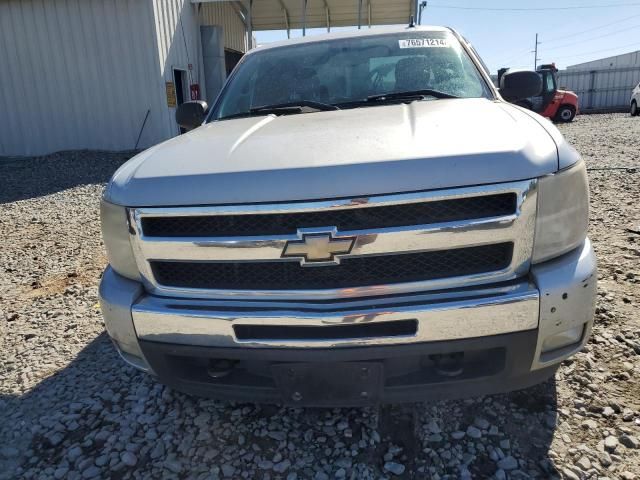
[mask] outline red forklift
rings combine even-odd
[[[513,102],[518,105],[534,111],[545,117],[557,122],[567,123],[573,121],[578,111],[578,98],[577,94],[571,91],[563,90],[558,89],[557,69],[555,63],[539,65],[536,71],[542,78],[542,90],[538,96]],[[503,68],[498,71],[498,85],[502,75],[510,69]]]

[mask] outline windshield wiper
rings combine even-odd
[[[304,108],[321,111],[326,111],[341,110],[338,106],[330,104],[308,100],[299,100],[299,101],[253,107],[247,111],[234,114],[219,118],[219,120],[255,116],[269,114],[281,115],[296,114],[302,113]]]
[[[248,112],[252,113],[270,112],[277,113],[280,111],[291,111],[295,113],[302,110],[304,107],[322,111],[339,110],[339,107],[334,105],[310,100],[301,100],[293,102],[252,107]]]
[[[391,100],[398,100],[418,98],[423,98],[429,96],[439,99],[448,99],[459,98],[458,96],[437,90],[431,89],[421,89],[417,90],[385,93],[368,96],[366,99],[367,102],[371,102]]]

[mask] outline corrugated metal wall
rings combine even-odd
[[[199,27],[197,15],[197,7],[188,0],[153,0],[153,9],[155,20],[155,28],[157,33],[158,59],[161,70],[161,75],[159,89],[165,108],[161,109],[162,120],[168,133],[166,137],[180,133],[174,118],[175,108],[166,108],[165,83],[174,81],[174,69],[182,70],[186,72],[188,84],[197,83],[204,89],[204,80],[201,75],[202,70],[203,72]]]
[[[61,150],[86,148],[120,150],[133,148],[148,108],[151,113],[141,140],[143,146],[151,145],[167,137],[160,119],[157,89],[148,86],[158,84],[160,73],[156,52],[153,12],[149,2],[138,0],[0,0],[0,124],[0,155],[35,155]]]
[[[241,52],[247,52],[247,42],[246,29],[243,21],[233,6],[229,3],[215,3],[202,3],[199,16],[201,25],[216,26],[220,26],[223,28],[225,47]]]
[[[173,81],[173,68],[187,70],[187,83],[199,83],[204,90],[197,7],[188,0],[0,0],[0,136],[0,156],[45,154],[61,150],[84,149],[125,150],[134,148],[146,114],[150,112],[138,146],[142,148],[156,144],[178,133],[174,118],[174,109],[167,107],[165,82]]]
[[[573,91],[578,94],[580,109],[584,111],[593,110],[607,110],[626,109],[629,105],[630,98],[632,89],[640,82],[640,66],[585,70],[579,69],[563,70],[559,72],[559,85]]]

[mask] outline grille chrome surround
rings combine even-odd
[[[288,299],[307,300],[351,298],[414,292],[485,284],[510,280],[525,275],[529,268],[533,245],[537,199],[537,179],[525,181],[433,191],[337,200],[253,205],[146,208],[130,209],[131,242],[145,288],[154,295],[184,298],[250,299]],[[290,261],[281,257],[287,242],[299,240],[305,235],[327,232],[328,228],[333,230],[336,237],[358,237],[351,252],[341,258],[436,251],[509,242],[513,243],[513,253],[510,265],[497,271],[403,283],[394,283],[348,288],[281,290],[208,289],[169,287],[161,285],[154,276],[150,265],[154,261],[245,262]],[[228,237],[147,237],[143,231],[143,219],[155,217],[233,215],[253,215],[341,210],[432,202],[461,198],[478,197],[507,193],[516,194],[515,212],[495,217],[469,219],[440,223],[346,231],[339,231],[333,226],[318,228],[300,228],[296,234]]]

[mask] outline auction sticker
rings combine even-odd
[[[449,47],[448,40],[443,38],[419,38],[415,39],[405,39],[399,40],[399,46],[401,49],[408,48],[443,48]]]

